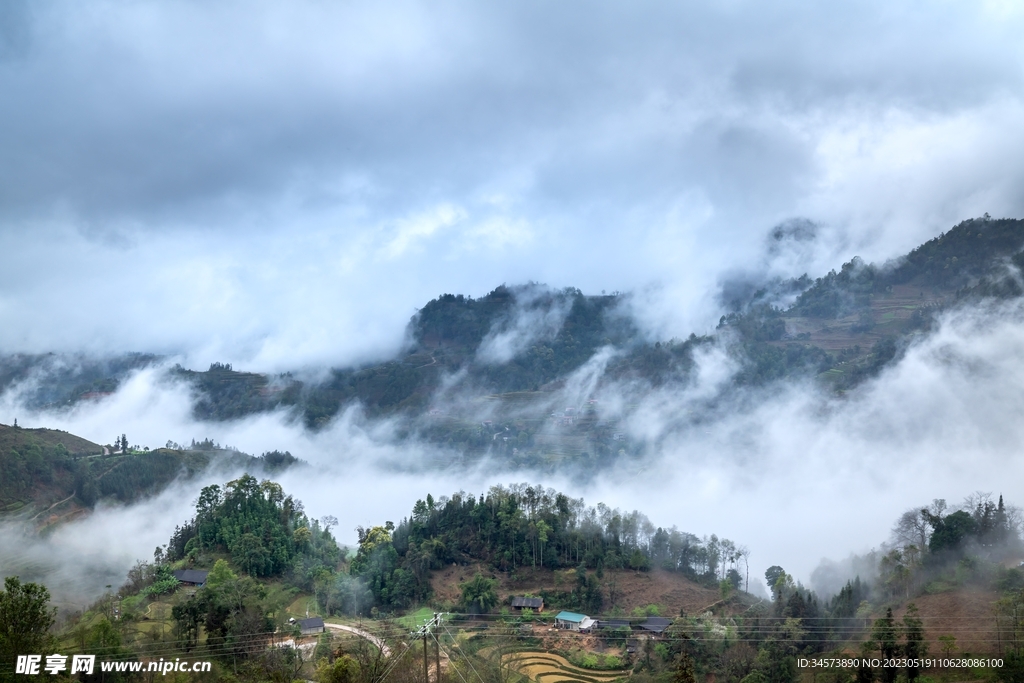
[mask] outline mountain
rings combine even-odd
[[[558,290],[536,284],[502,285],[480,298],[446,293],[426,303],[408,322],[406,351],[381,363],[332,369],[322,381],[301,381],[290,374],[273,375],[235,370],[230,364],[214,363],[204,372],[175,366],[168,375],[193,387],[195,418],[222,421],[271,410],[290,410],[312,430],[328,425],[345,407],[358,403],[369,416],[401,416],[399,435],[414,435],[471,457],[489,455],[536,467],[570,458],[599,466],[640,448],[619,437],[615,419],[601,418],[593,400],[603,387],[616,385],[640,395],[649,387],[686,387],[694,381],[695,353],[717,347],[734,362],[731,388],[759,387],[794,378],[814,379],[824,391],[843,394],[898,359],[915,337],[930,330],[939,312],[993,298],[1014,298],[1024,294],[1017,272],[1024,263],[1024,221],[985,217],[963,222],[903,256],[883,264],[869,264],[857,257],[817,279],[750,280],[741,287],[723,287],[721,320],[713,333],[651,342],[629,314],[630,295],[586,295],[574,287]],[[0,360],[0,388],[33,387],[21,394],[26,405],[58,407],[98,398],[117,387],[130,372],[162,361],[157,355],[133,354],[100,362],[47,356],[9,356]],[[587,396],[564,395],[561,390],[604,349],[612,350],[593,372]]]

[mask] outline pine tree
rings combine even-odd
[[[908,683],[914,683],[920,675],[920,668],[912,665],[912,660],[926,656],[927,652],[927,645],[924,640],[923,622],[918,615],[918,611],[915,604],[911,603],[903,619],[903,634],[905,643],[903,649],[904,654],[909,661],[906,671]]]
[[[898,656],[899,650],[898,640],[899,634],[891,608],[887,608],[885,616],[875,621],[872,633],[872,637],[878,649],[882,659],[892,659]],[[892,683],[896,680],[897,669],[893,667],[882,667],[882,683]]]
[[[682,652],[677,661],[676,669],[673,676],[673,683],[696,683],[693,660],[686,652]]]

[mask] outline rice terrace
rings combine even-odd
[[[543,651],[522,651],[504,656],[510,666],[533,681],[540,683],[560,683],[564,681],[581,681],[585,683],[610,683],[615,680],[627,677],[632,673],[630,669],[612,670],[593,670],[577,667],[561,656]]]

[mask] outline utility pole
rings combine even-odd
[[[424,683],[429,683],[429,667],[428,636],[433,636],[435,643],[435,658],[436,674],[435,683],[439,683],[441,674],[440,661],[440,647],[437,632],[440,628],[444,614],[440,613],[434,613],[434,617],[430,618],[414,635],[423,639],[423,653]]]
[[[435,661],[436,665],[435,672],[435,683],[440,683],[441,679],[440,651],[439,638],[436,629],[434,633],[435,647]],[[437,626],[440,626],[440,613],[435,613],[434,618]]]

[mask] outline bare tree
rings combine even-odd
[[[927,522],[921,508],[913,508],[904,512],[897,521],[892,530],[892,542],[897,547],[902,548],[913,545],[919,548],[927,548],[930,532],[930,526]]]

